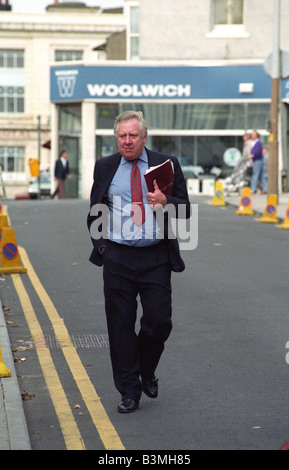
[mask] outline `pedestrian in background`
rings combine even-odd
[[[258,131],[254,130],[251,136],[252,145],[250,158],[252,159],[253,163],[253,171],[251,181],[251,190],[252,194],[256,194],[258,185],[258,182],[260,182],[262,195],[267,193],[267,181],[265,176],[264,167],[263,148],[261,140],[260,142]]]
[[[267,146],[264,146],[263,149],[263,161],[264,173],[266,180],[267,182],[268,180],[268,164],[269,154],[269,150]]]
[[[168,234],[158,238],[158,229],[155,217],[148,217],[148,211],[160,207],[162,212],[166,204],[175,205],[177,217],[179,204],[184,204],[186,208],[186,217],[190,217],[190,206],[184,177],[179,163],[176,157],[148,150],[145,146],[147,135],[147,124],[141,112],[128,111],[121,114],[116,118],[114,130],[120,152],[96,161],[90,203],[91,211],[88,216],[88,224],[94,248],[89,261],[103,268],[105,307],[110,345],[110,352],[115,386],[121,396],[117,412],[130,413],[138,409],[142,391],[151,398],[158,397],[158,380],[154,374],[172,328],[171,271],[181,272],[186,268],[180,254],[177,239],[168,239]],[[169,157],[174,164],[174,187],[172,196],[164,195],[154,182],[154,192],[148,192],[144,177],[145,171],[151,166],[156,166],[165,162]],[[94,214],[94,206],[101,203],[108,207],[111,221],[121,213],[121,224],[113,228],[108,225],[108,234],[106,240],[103,235],[98,239],[92,235],[93,226],[99,216]],[[131,207],[136,188],[138,188],[137,204],[140,208],[141,220],[135,222],[139,236],[124,237],[122,229],[131,215]],[[136,334],[135,327],[137,312],[137,298],[139,294],[142,307],[142,314],[140,322],[140,331]],[[149,240],[145,235],[148,219],[154,219],[155,224]],[[168,218],[163,232],[168,233]],[[129,224],[134,225],[133,218]]]
[[[52,199],[59,193],[61,199],[65,199],[65,182],[66,178],[70,179],[71,177],[69,166],[69,161],[68,163],[67,157],[68,155],[66,150],[62,150],[60,154],[60,157],[56,160],[55,165],[54,177],[57,182],[57,184],[56,188],[54,192],[51,196],[51,200]]]
[[[251,154],[251,149],[252,145],[251,142],[251,138],[250,134],[246,133],[243,137],[243,143],[242,156],[249,159]]]

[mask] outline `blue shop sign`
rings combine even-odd
[[[265,73],[263,66],[254,65],[238,66],[133,66],[124,65],[120,66],[110,65],[88,66],[83,65],[79,66],[59,66],[51,67],[50,88],[50,97],[52,102],[65,102],[89,100],[98,101],[124,101],[181,100],[250,99],[267,99],[271,97],[271,80]],[[287,83],[283,83],[283,97],[288,94]],[[244,84],[243,90],[239,85]]]

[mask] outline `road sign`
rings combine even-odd
[[[231,167],[235,167],[237,163],[241,157],[241,152],[236,148],[230,148],[226,150],[224,154],[224,160],[225,164]]]
[[[17,257],[18,251],[17,246],[13,243],[8,243],[4,245],[2,251],[3,249],[3,256],[8,260],[13,260]]]
[[[285,79],[289,78],[289,51],[284,49],[280,49],[280,78]],[[272,78],[273,78],[273,52],[271,52],[266,58],[264,64],[264,68],[266,73]]]

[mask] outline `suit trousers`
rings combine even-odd
[[[103,274],[104,284],[105,306],[110,347],[110,352],[115,386],[120,393],[123,399],[129,398],[139,401],[142,391],[140,377],[150,380],[153,376],[164,348],[165,342],[169,336],[172,328],[171,271],[168,254],[168,244],[162,240],[158,244],[147,247],[132,247],[108,241],[108,245],[103,254],[104,263]],[[136,322],[138,315],[138,297],[142,307],[140,315],[140,329],[136,332]]]
[[[57,179],[57,186],[54,192],[51,196],[51,199],[54,199],[55,195],[59,193],[61,199],[64,199],[65,197],[65,180],[61,179]]]

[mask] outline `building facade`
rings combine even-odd
[[[126,27],[122,10],[104,11],[97,7],[88,9],[83,2],[62,2],[47,0],[47,8],[45,14],[18,14],[13,12],[13,0],[7,1],[1,0],[0,7],[0,164],[7,197],[12,199],[16,194],[26,191],[31,178],[29,160],[40,158],[40,169],[53,172],[53,161],[50,147],[51,131],[50,64],[89,63],[96,64],[107,56],[102,46],[111,35],[122,34]],[[73,177],[69,182],[68,192],[78,198],[79,175],[78,170],[78,161],[81,161],[81,146],[75,143],[71,157]],[[67,124],[70,133],[75,134],[75,128],[71,129],[70,124]],[[64,139],[58,143],[65,146],[66,141]]]
[[[119,112],[129,109],[142,110],[149,124],[148,147],[176,155],[180,161],[186,176],[191,177],[199,165],[206,171],[217,166],[225,177],[233,169],[226,156],[229,149],[242,150],[242,138],[245,132],[257,129],[264,143],[268,142],[270,129],[271,79],[264,70],[264,61],[273,48],[273,1],[264,8],[261,0],[205,0],[201,2],[194,0],[157,0],[126,0],[125,14],[127,21],[126,41],[127,61],[96,64],[87,63],[80,67],[76,65],[59,68],[55,63],[51,68],[51,100],[54,105],[53,110],[54,156],[57,156],[61,139],[70,137],[63,116],[67,116],[79,128],[83,159],[80,165],[81,180],[80,197],[89,198],[94,163],[96,158],[101,158],[117,150],[112,130],[114,119]],[[288,94],[289,80],[284,78],[281,85],[280,142],[280,171],[288,168]],[[286,48],[289,38],[287,25],[288,11],[281,11],[281,46]]]
[[[273,48],[273,2],[269,2],[265,9],[262,0],[205,0],[201,2],[194,0],[157,0],[125,0],[125,9],[102,10],[98,7],[88,8],[83,1],[48,0],[45,14],[17,14],[13,12],[13,0],[0,0],[0,164],[8,198],[26,190],[30,180],[29,158],[40,158],[40,170],[49,170],[53,176],[54,163],[63,147],[68,150],[73,176],[68,182],[67,194],[71,197],[89,197],[94,161],[116,150],[116,144],[112,129],[116,114],[127,109],[141,109],[149,123],[148,146],[156,150],[170,152],[179,158],[186,176],[190,177],[199,165],[207,172],[214,166],[219,167],[224,176],[232,171],[225,156],[228,149],[242,150],[243,133],[257,128],[264,142],[268,142],[270,126],[271,79],[264,70],[264,61]],[[280,113],[279,170],[288,169],[289,91],[289,80],[284,78],[281,85]],[[287,0],[283,0],[281,16],[281,47],[287,49],[289,41]]]

